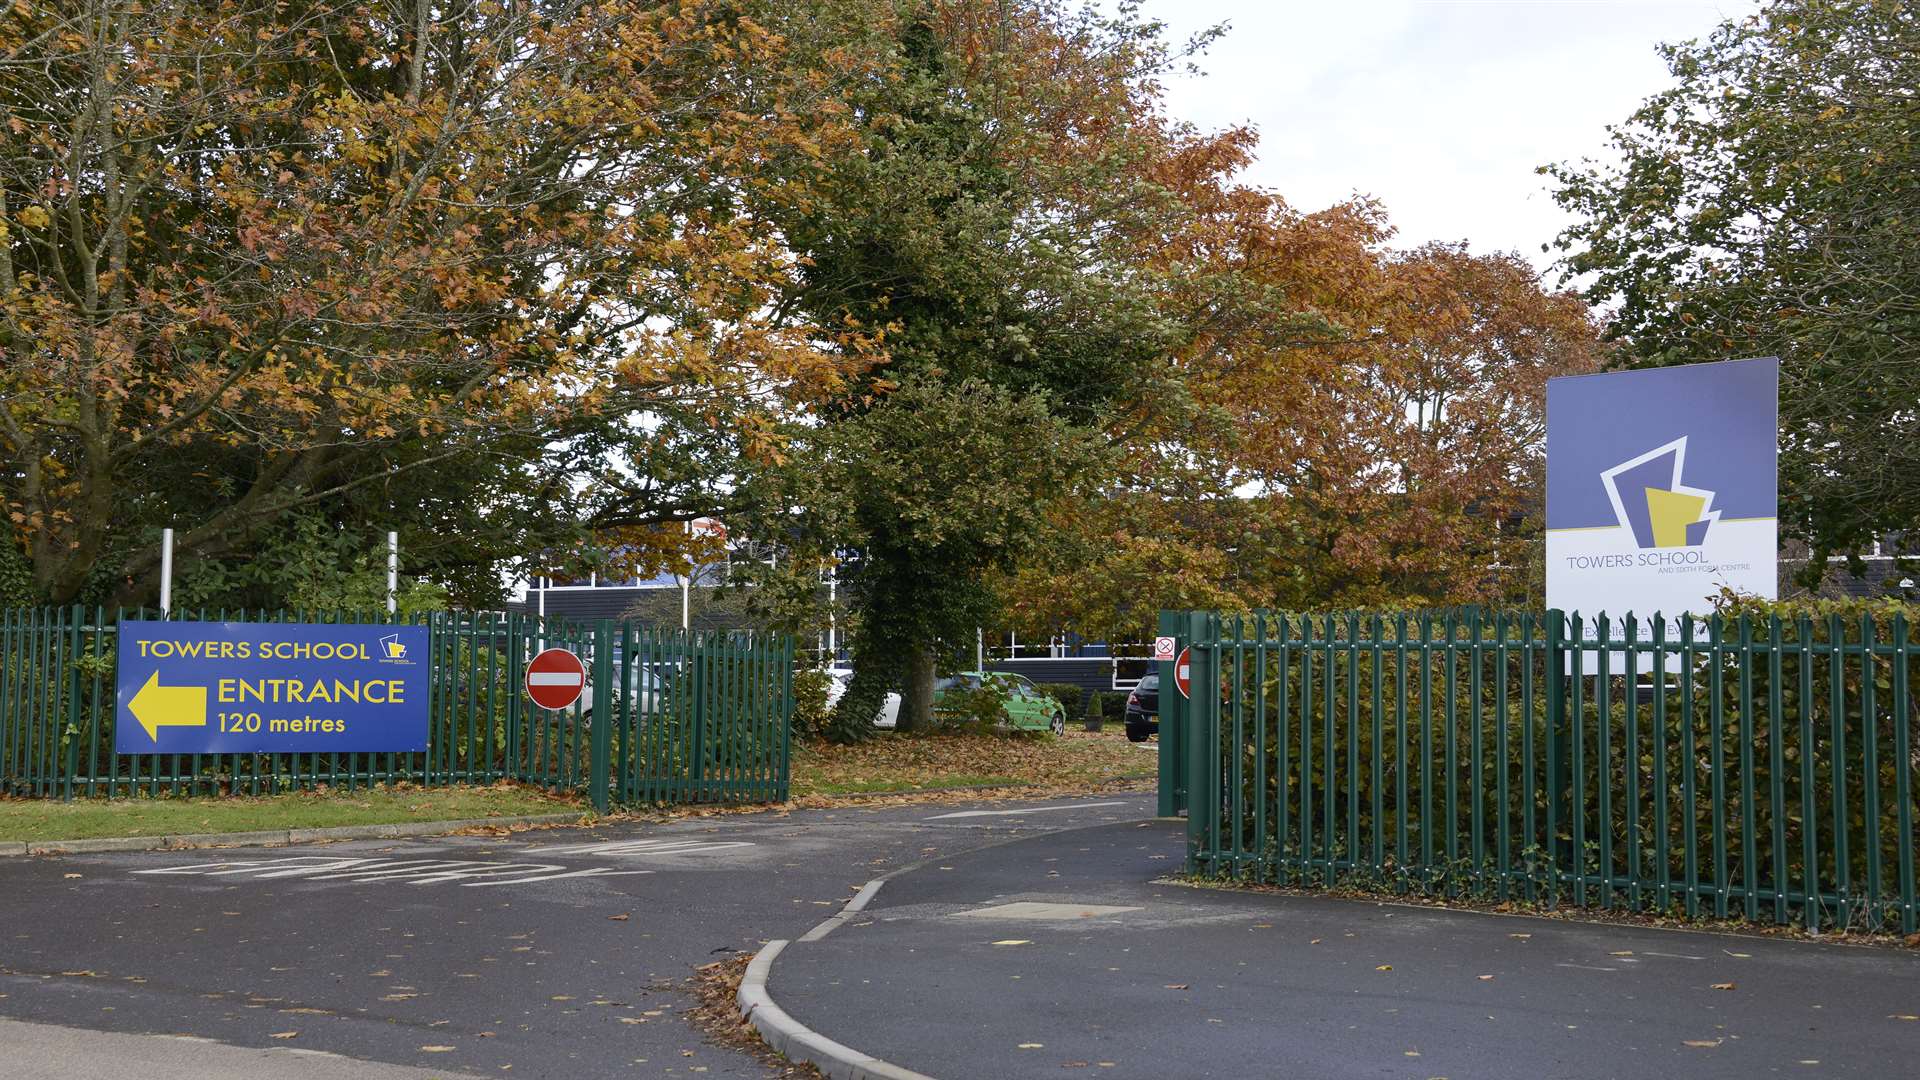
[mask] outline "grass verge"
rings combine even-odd
[[[795,798],[868,793],[904,793],[935,788],[996,784],[1028,784],[1064,790],[1076,790],[1151,776],[1157,767],[1156,744],[1129,744],[1121,734],[1071,731],[1060,737],[1009,736],[988,734],[937,733],[913,735],[886,733],[854,746],[813,743],[795,745],[792,763],[792,793]]]
[[[486,787],[423,788],[407,786],[344,791],[294,792],[272,796],[238,797],[89,799],[66,802],[38,799],[0,799],[0,840],[37,841],[132,836],[150,836],[382,824],[582,811],[587,808],[578,800],[559,797],[533,788],[504,784]]]

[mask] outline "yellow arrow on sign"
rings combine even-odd
[[[162,687],[156,670],[129,703],[129,710],[155,743],[161,726],[206,726],[206,687]]]

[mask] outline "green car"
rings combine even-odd
[[[1066,725],[1065,710],[1057,700],[1041,692],[1025,677],[1006,673],[970,671],[958,673],[935,681],[932,707],[936,716],[942,714],[942,698],[950,692],[980,691],[983,687],[999,689],[1009,727],[1016,730],[1049,731],[1056,735],[1064,734]]]

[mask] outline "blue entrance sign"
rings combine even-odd
[[[425,751],[428,741],[430,672],[426,626],[130,621],[119,624],[115,748],[118,753],[321,753]]]

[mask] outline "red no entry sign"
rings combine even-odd
[[[1183,648],[1174,663],[1174,679],[1176,688],[1183,697],[1190,697],[1190,648]]]
[[[535,703],[545,708],[557,710],[569,707],[580,697],[585,685],[586,671],[582,660],[572,652],[554,647],[540,652],[528,664],[525,678],[526,690]]]

